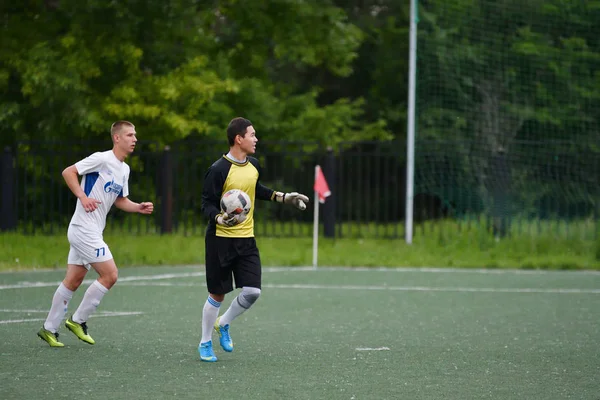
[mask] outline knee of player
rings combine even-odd
[[[111,286],[112,286],[117,282],[118,278],[118,270],[115,269],[114,271],[111,271],[105,274],[104,275],[103,277],[107,284]]]
[[[219,302],[223,302],[225,298],[225,295],[223,294],[216,294],[210,293],[209,296],[210,297],[216,301]]]
[[[84,280],[84,276],[80,276],[82,277],[66,277],[62,282],[64,286],[68,289],[72,291],[76,291],[80,286]]]
[[[259,298],[261,293],[261,289],[252,287],[243,287],[242,289],[242,293],[241,293],[244,299],[251,305],[255,303],[258,299]]]

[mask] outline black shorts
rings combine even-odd
[[[261,289],[261,265],[259,251],[254,237],[242,238],[232,238],[220,237],[208,234],[205,238],[205,248],[206,280],[208,292],[214,294],[225,294],[233,291],[233,278],[235,278],[235,284],[237,288],[247,286]]]

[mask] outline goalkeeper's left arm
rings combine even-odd
[[[260,179],[261,168],[256,159],[250,158],[259,173],[255,188],[255,194],[257,199],[275,201],[286,204],[290,204],[301,210],[306,210],[306,205],[309,201],[308,196],[295,192],[286,193],[273,190],[261,184]]]
[[[284,193],[282,192],[276,192],[275,197],[276,201],[286,204],[290,204],[294,206],[300,210],[306,210],[306,205],[309,201],[309,199],[306,195],[295,192]]]
[[[305,210],[307,205],[305,204],[309,202],[309,198],[305,195],[295,192],[284,193],[284,192],[275,191],[257,182],[256,189],[256,197],[260,199],[267,200],[274,200],[280,203],[289,204],[293,205],[300,210]]]

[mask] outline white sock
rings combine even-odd
[[[220,326],[224,326],[229,324],[237,317],[249,309],[252,304],[249,304],[244,298],[241,292],[232,302],[227,310],[221,317],[219,322]]]
[[[202,338],[200,343],[204,343],[212,340],[212,333],[214,325],[218,317],[220,307],[221,303],[215,300],[209,296],[203,307],[202,324]]]
[[[246,287],[245,285],[240,293],[232,302],[230,306],[226,312],[222,315],[219,322],[220,326],[224,326],[229,324],[237,317],[243,313],[247,310],[256,302],[259,297],[261,293],[261,289],[253,287]]]
[[[235,318],[243,313],[248,309],[241,306],[238,300],[239,294],[232,302],[230,306],[227,310],[221,317],[219,322],[221,326],[229,325]]]
[[[85,293],[84,297],[82,301],[72,318],[74,322],[78,323],[82,323],[87,321],[90,316],[96,309],[104,296],[109,290],[96,280],[88,287]]]
[[[55,333],[57,332],[60,325],[67,312],[68,305],[73,295],[73,291],[66,288],[62,282],[56,290],[52,300],[52,304],[46,320],[44,323],[44,328],[49,331]]]

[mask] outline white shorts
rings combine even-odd
[[[92,230],[89,230],[82,226],[76,225],[69,225],[67,236],[70,244],[70,248],[68,256],[68,264],[82,265],[89,270],[91,263],[95,263],[107,261],[113,259],[112,254],[108,246],[103,240],[102,234]]]

